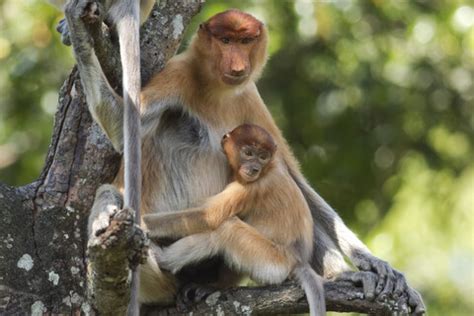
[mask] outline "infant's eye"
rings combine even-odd
[[[226,37],[224,37],[220,39],[222,43],[227,44],[230,42],[230,39]]]
[[[251,150],[245,150],[244,152],[245,156],[250,157],[253,155]]]
[[[241,41],[242,44],[247,44],[252,42],[253,40],[254,39],[249,37],[247,38],[243,38]]]

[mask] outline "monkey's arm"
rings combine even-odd
[[[161,214],[149,214],[144,216],[143,219],[149,231],[150,237],[157,238],[167,238],[178,239],[191,234],[194,234],[209,230],[209,226],[206,220],[206,209],[202,208],[193,208],[179,211]]]
[[[74,53],[80,74],[82,84],[85,91],[88,106],[91,113],[94,118],[103,129],[117,151],[121,152],[123,147],[123,105],[122,100],[113,90],[107,80],[103,72],[99,62],[93,50],[92,39],[87,30],[84,20],[87,19],[100,23],[98,12],[97,4],[95,3],[69,1],[65,9],[65,14],[69,29],[71,41],[73,45]]]
[[[147,226],[150,236],[156,238],[179,238],[190,235],[213,230],[220,226],[225,220],[245,210],[246,208],[245,201],[249,201],[246,197],[249,193],[241,184],[234,182],[226,187],[224,191],[208,199],[203,206],[170,213],[145,215],[143,219]]]

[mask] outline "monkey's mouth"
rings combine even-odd
[[[260,175],[260,171],[250,170],[242,170],[240,173],[241,176],[245,182],[252,182],[256,181],[259,177]]]
[[[237,76],[229,74],[224,73],[223,80],[226,84],[235,85],[241,84],[242,83],[247,79],[248,75],[246,74]]]

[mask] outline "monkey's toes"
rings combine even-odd
[[[88,1],[85,5],[83,9],[83,11],[81,17],[85,22],[90,23],[94,23],[98,21],[99,21],[100,15],[100,11],[98,3],[95,1]]]
[[[211,294],[217,291],[216,288],[210,286],[195,284],[197,283],[190,283],[183,286],[178,292],[176,302],[178,310],[184,312],[191,310],[191,306],[204,300]]]

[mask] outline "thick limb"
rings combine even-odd
[[[267,284],[276,284],[284,281],[292,270],[296,263],[294,256],[287,247],[276,244],[268,239],[253,227],[236,217],[233,217],[226,221],[215,231],[217,247],[224,256],[227,263],[236,270],[249,274],[252,279],[260,283]]]
[[[149,236],[153,238],[168,238],[175,239],[184,237],[190,235],[212,230],[207,219],[207,214],[206,209],[200,208],[192,208],[175,212],[159,214],[148,214],[143,217],[143,219],[149,231]]]
[[[203,207],[198,207],[180,211],[161,214],[151,214],[145,215],[143,219],[149,230],[149,235],[154,238],[179,238],[193,234],[196,234],[216,229],[227,219],[243,211],[244,207],[242,201],[246,201],[244,195],[246,191],[239,183],[231,183],[225,190],[209,199]]]
[[[92,40],[87,29],[91,26],[99,27],[101,22],[100,14],[102,14],[101,10],[97,2],[86,0],[70,0],[65,9],[65,14],[69,30],[69,34],[73,47],[77,63],[90,112],[105,132],[116,150],[121,152],[123,147],[123,107],[121,98],[115,93],[109,84],[102,70],[99,62],[94,52]]]
[[[122,209],[122,196],[113,185],[103,185],[98,189],[89,220],[88,228],[89,232],[88,245],[88,277],[90,293],[95,293],[90,298],[95,308],[102,314],[109,314],[114,304],[122,304],[116,309],[125,311],[128,303],[129,284],[123,281],[128,279],[128,268],[134,268],[146,258],[147,242],[146,236],[140,228],[134,224],[134,212],[126,208]],[[104,279],[104,275],[109,276]]]
[[[88,221],[88,234],[89,238],[97,236],[104,232],[106,230],[110,223],[111,218],[117,211],[121,209],[123,205],[123,201],[121,193],[113,186],[107,184],[103,185],[97,190],[95,198],[94,203],[91,210]]]
[[[233,269],[249,274],[251,278],[259,282],[268,284],[275,283],[280,283],[286,279],[296,262],[292,255],[285,249],[277,245],[263,236],[260,232],[236,217],[234,217],[221,224],[219,228],[211,232],[192,235],[179,240],[156,255],[160,266],[175,273],[187,265],[193,264],[218,254],[222,254],[227,262]]]

